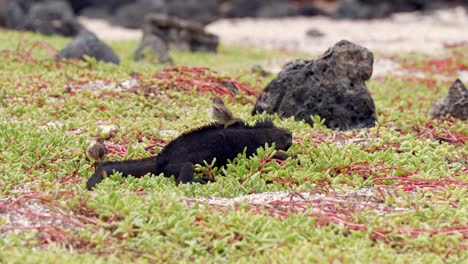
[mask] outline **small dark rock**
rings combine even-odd
[[[306,34],[307,37],[315,38],[319,38],[324,36],[324,33],[323,32],[319,30],[314,28],[311,28],[307,30],[305,34]]]
[[[448,115],[463,120],[468,120],[468,91],[464,85],[458,78],[451,86],[447,95],[443,98],[433,104],[428,113],[431,116],[435,118]]]
[[[98,61],[108,62],[116,64],[119,64],[119,59],[112,49],[100,40],[99,40],[95,34],[86,30],[82,30],[77,37],[74,38],[65,48],[61,50],[57,56],[60,59],[70,59],[74,58],[79,59],[83,59],[85,55],[90,57],[94,57]]]
[[[135,55],[135,60],[139,61],[148,58],[152,58],[157,57],[159,63],[171,63],[173,62],[168,52],[168,47],[166,42],[160,37],[155,35],[148,34],[143,36],[142,40],[140,45],[135,52],[134,57]]]
[[[144,36],[149,35],[155,35],[163,39],[168,45],[170,49],[173,49],[187,51],[195,51],[216,52],[219,43],[219,39],[216,35],[206,32],[201,24],[164,15],[158,14],[150,14],[145,17],[145,22],[143,28]]]
[[[260,95],[256,103],[252,114],[266,112],[270,114],[276,113],[282,117],[295,116],[296,120],[304,120],[311,125],[313,125],[310,115],[317,115],[325,120],[325,125],[332,129],[346,130],[373,127],[377,121],[374,102],[364,83],[370,78],[373,70],[373,54],[367,49],[344,40],[337,43],[316,60],[298,60],[287,64],[273,81],[269,83],[265,89]]]

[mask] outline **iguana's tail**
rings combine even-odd
[[[156,163],[156,157],[147,158],[138,160],[115,161],[107,162],[100,163],[96,168],[94,173],[88,180],[86,186],[87,190],[92,190],[96,184],[100,183],[104,178],[105,176],[109,176],[116,172],[120,172],[124,177],[131,176],[137,177],[141,177],[149,173],[157,174]]]

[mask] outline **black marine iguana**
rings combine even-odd
[[[99,164],[94,173],[87,182],[87,189],[90,190],[97,184],[103,180],[104,175],[110,175],[114,172],[121,172],[124,177],[131,175],[135,177],[141,177],[149,173],[156,175],[163,174],[168,177],[174,175],[177,183],[189,183],[193,182],[204,183],[211,181],[207,176],[199,179],[193,179],[195,164],[201,164],[205,161],[210,162],[216,157],[215,166],[220,167],[226,165],[228,160],[232,160],[246,149],[246,154],[249,156],[256,152],[259,147],[263,147],[267,142],[270,146],[274,143],[277,150],[286,150],[292,145],[292,134],[288,129],[275,127],[273,123],[269,120],[263,121],[258,121],[255,125],[251,126],[243,122],[237,122],[225,128],[223,124],[215,123],[195,129],[183,134],[171,142],[156,156],[138,160],[116,161],[106,162]],[[276,156],[280,159],[284,159],[288,157],[285,154]]]

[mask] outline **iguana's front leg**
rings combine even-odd
[[[195,169],[195,168],[194,164],[190,162],[185,162],[187,163],[167,164],[164,170],[164,174],[169,177],[169,176],[173,175],[175,176],[175,180],[177,184],[182,183],[188,183],[193,181],[193,177]]]
[[[301,163],[297,156],[298,155],[292,156],[290,156],[285,152],[281,150],[280,150],[275,153],[275,155],[271,158],[279,160],[284,161],[289,158],[292,158],[293,160],[297,160],[298,165],[301,165]]]
[[[283,151],[279,150],[278,150],[272,158],[275,159],[281,160],[283,161],[290,157],[288,154]]]

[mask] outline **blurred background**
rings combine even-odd
[[[76,36],[81,29],[86,28],[104,39],[141,39],[144,19],[148,14],[160,14],[185,20],[191,23],[204,26],[208,32],[218,35],[222,43],[249,45],[310,53],[319,53],[337,41],[347,39],[376,50],[391,51],[414,51],[431,52],[445,43],[461,42],[467,40],[468,18],[467,20],[468,0],[237,0],[0,0],[0,26],[11,29],[33,31],[48,35]]]
[[[159,13],[191,20],[206,24],[222,18],[261,17],[310,16],[325,15],[337,18],[367,19],[387,17],[393,13],[398,12],[423,11],[459,6],[468,6],[468,0],[337,0],[201,0],[73,0],[0,0],[0,8],[2,12],[0,22],[2,26],[21,29],[25,27],[28,19],[33,19],[47,8],[52,9],[54,5],[66,9],[56,10],[65,15],[72,13],[79,16],[104,19],[114,24],[132,28],[139,28],[143,22],[144,16],[149,13]]]

